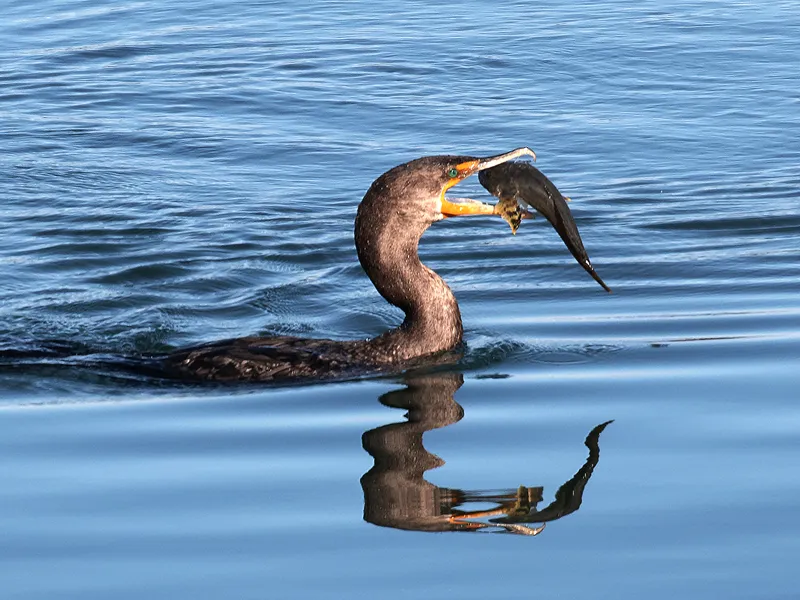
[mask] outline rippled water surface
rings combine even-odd
[[[800,113],[800,3],[707,1],[539,3],[474,1],[444,6],[415,2],[7,1],[0,10],[0,475],[0,584],[4,598],[415,598],[420,597],[793,598],[800,545]],[[535,148],[540,167],[567,196],[594,265],[615,294],[605,294],[573,260],[545,220],[526,221],[515,237],[499,219],[451,219],[433,226],[421,243],[421,258],[448,281],[460,302],[469,350],[457,367],[352,382],[288,387],[172,385],[90,367],[85,356],[130,356],[228,337],[275,332],[346,339],[376,335],[402,318],[373,289],[357,262],[351,234],[357,204],[374,178],[394,165],[427,153],[492,154],[525,145]],[[488,198],[475,180],[459,185],[460,195]]]

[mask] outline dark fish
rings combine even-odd
[[[525,162],[508,162],[479,172],[479,181],[491,194],[499,198],[501,207],[498,213],[502,215],[511,199],[531,207],[541,214],[551,223],[574,257],[579,263],[606,291],[612,292],[595,271],[584,247],[577,227],[565,199],[552,182],[534,166]],[[514,231],[516,228],[513,222],[509,221]]]

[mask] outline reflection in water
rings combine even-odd
[[[591,431],[585,441],[590,453],[585,463],[576,474],[559,488],[554,501],[542,510],[536,510],[542,498],[543,487],[523,487],[505,492],[468,491],[437,487],[423,478],[425,471],[444,465],[443,460],[425,450],[422,441],[423,434],[427,431],[457,423],[465,413],[452,397],[463,383],[463,375],[455,373],[409,376],[406,381],[406,388],[386,393],[379,399],[385,406],[407,409],[407,422],[390,424],[365,432],[362,439],[363,447],[375,459],[375,465],[360,479],[365,498],[364,519],[376,525],[417,531],[466,531],[489,530],[535,536],[544,530],[545,524],[577,511],[581,504],[584,490],[599,459],[599,435],[611,421],[600,424]],[[458,510],[468,503],[491,503],[497,505],[488,510]],[[534,527],[525,524],[540,524]]]

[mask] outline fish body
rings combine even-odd
[[[496,212],[508,222],[515,234],[523,217],[518,210],[519,205],[532,208],[546,218],[554,228],[579,264],[607,291],[612,292],[595,271],[586,251],[566,199],[546,176],[529,162],[508,162],[479,172],[479,181],[491,194],[499,198]]]

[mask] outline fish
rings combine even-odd
[[[585,249],[576,224],[565,198],[551,181],[539,170],[528,162],[507,162],[479,172],[479,181],[485,189],[500,200],[495,206],[495,212],[507,221],[515,235],[522,219],[534,216],[527,208],[528,206],[543,216],[551,224],[576,260],[599,285],[608,292],[612,291],[596,272]]]

